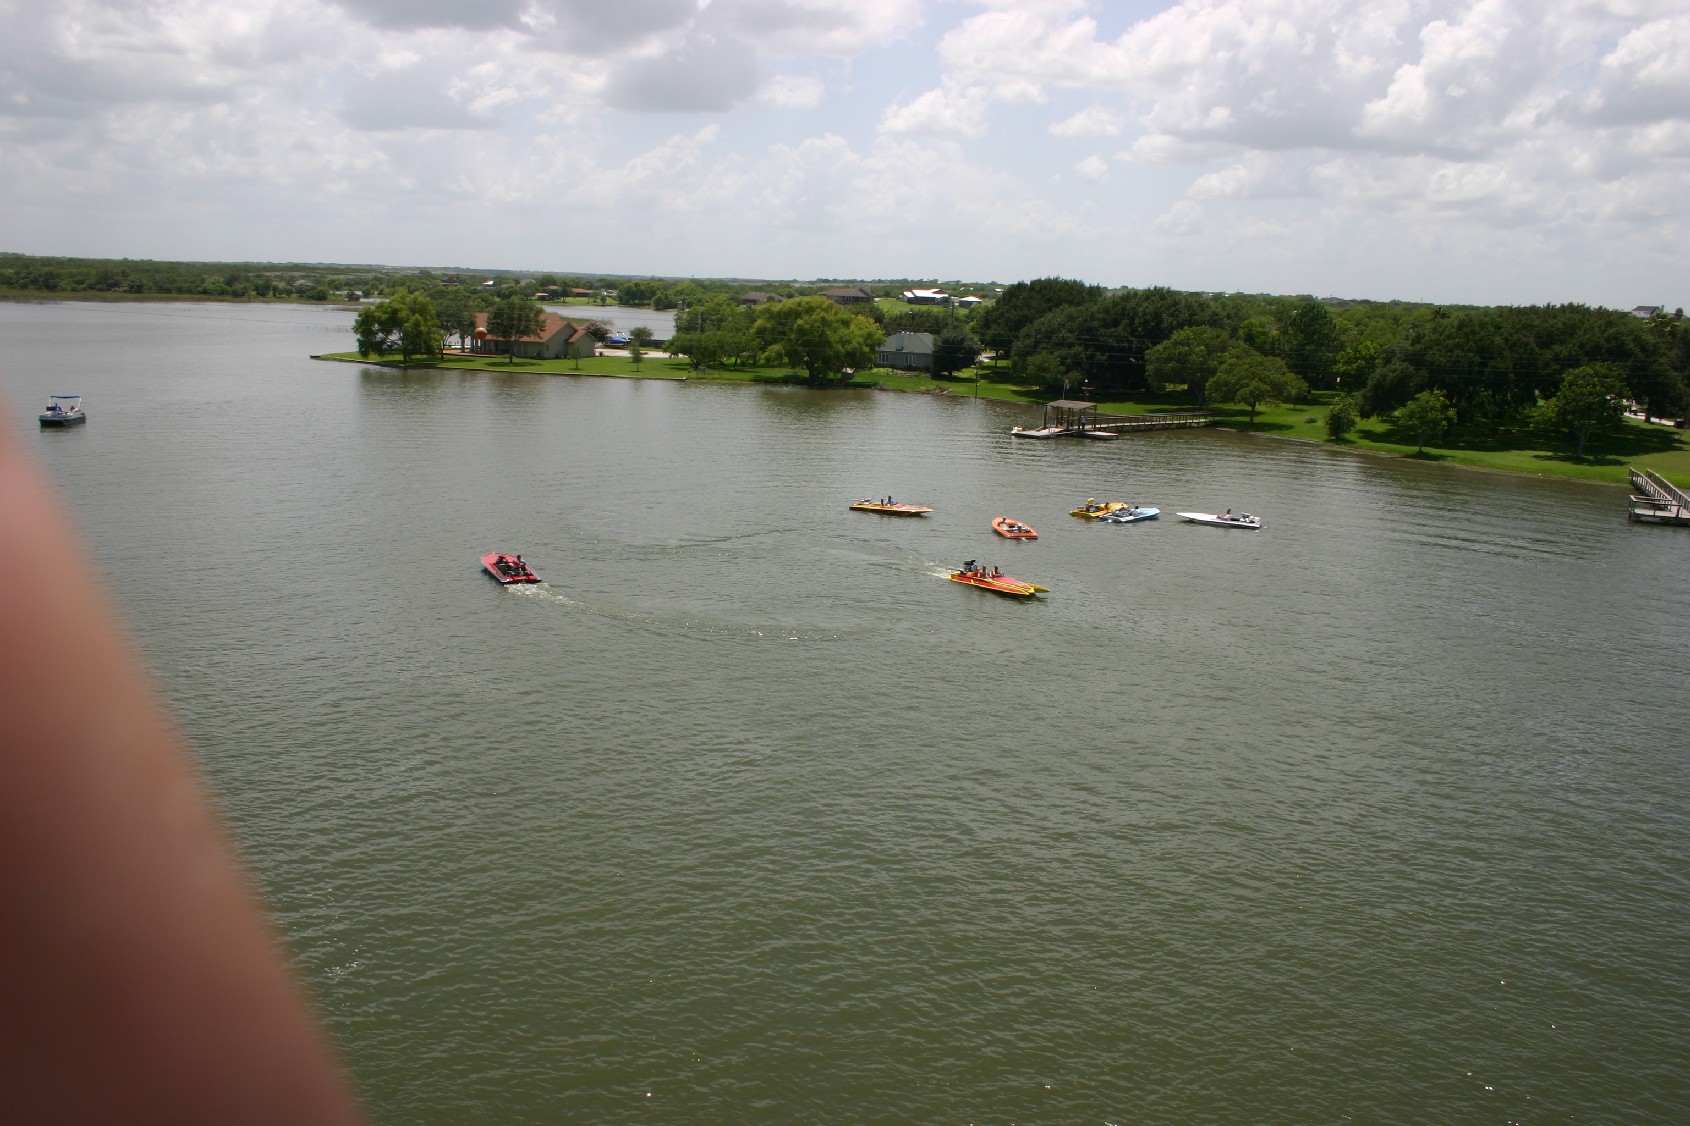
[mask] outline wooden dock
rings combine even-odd
[[[1213,416],[1205,411],[1183,411],[1136,415],[1119,415],[1100,412],[1093,403],[1065,400],[1057,400],[1046,405],[1041,426],[1034,428],[1013,427],[1011,431],[1012,436],[1026,438],[1080,437],[1098,439],[1118,438],[1127,432],[1207,426],[1213,423]]]
[[[1655,471],[1630,468],[1630,480],[1637,493],[1629,497],[1629,518],[1635,521],[1690,526],[1690,495],[1668,482]]]

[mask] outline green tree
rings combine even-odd
[[[768,361],[804,368],[812,385],[839,378],[844,369],[869,366],[883,337],[878,325],[821,296],[797,298],[762,308],[752,327]]]
[[[1326,420],[1326,429],[1330,437],[1337,440],[1342,440],[1357,426],[1359,409],[1356,396],[1349,393],[1340,393],[1334,400],[1328,412]]]
[[[644,349],[639,341],[635,340],[629,344],[627,351],[630,358],[633,362],[636,372],[640,369],[641,362],[645,353]]]
[[[1342,387],[1347,379],[1352,392],[1359,390],[1379,367],[1384,350],[1379,343],[1370,339],[1362,339],[1354,342],[1344,349],[1335,357],[1332,367],[1336,385]]]
[[[1022,377],[1049,394],[1058,395],[1065,393],[1068,383],[1077,381],[1077,377],[1064,365],[1058,357],[1050,353],[1037,353],[1022,359]]]
[[[1300,303],[1286,319],[1281,332],[1282,353],[1290,369],[1312,385],[1323,388],[1331,386],[1334,370],[1334,361],[1343,344],[1341,327],[1324,303],[1311,299]]]
[[[1183,328],[1202,325],[1221,327],[1225,318],[1220,308],[1206,298],[1161,287],[1129,290],[1086,304],[1061,307],[1046,314],[1017,333],[1013,348],[1015,360],[1041,352],[1053,353],[1097,393],[1135,393],[1149,388],[1146,360],[1147,351]]]
[[[392,337],[398,327],[387,302],[363,307],[356,316],[353,327],[359,355],[364,358],[391,351]]]
[[[441,290],[433,298],[443,344],[446,337],[457,336],[461,347],[467,347],[477,326],[474,295],[460,287],[449,287]]]
[[[374,353],[399,351],[403,361],[408,363],[414,356],[438,354],[440,344],[438,315],[428,297],[420,291],[400,289],[388,300],[361,310],[354,322],[354,330],[360,355],[366,357]]]
[[[675,315],[675,333],[705,333],[749,329],[754,319],[751,309],[724,295],[717,295],[691,305]]]
[[[1237,334],[1240,340],[1252,349],[1264,355],[1276,356],[1282,353],[1283,338],[1280,327],[1273,317],[1264,314],[1250,317],[1239,324]]]
[[[631,342],[630,353],[634,345],[643,348],[649,345],[654,336],[653,330],[644,325],[637,325],[630,329],[627,334]]]
[[[995,301],[982,310],[976,322],[976,329],[985,347],[1000,353],[1007,352],[1023,329],[1047,314],[1059,308],[1088,304],[1102,299],[1104,291],[1101,287],[1059,277],[1047,277],[1013,284]]]
[[[1421,392],[1395,411],[1392,419],[1398,427],[1416,435],[1417,443],[1417,453],[1423,453],[1426,440],[1430,436],[1443,434],[1457,419],[1456,411],[1442,390],[1433,389]]]
[[[1208,384],[1217,371],[1223,356],[1237,344],[1225,330],[1210,326],[1190,326],[1178,330],[1165,341],[1149,349],[1145,354],[1147,378],[1152,389],[1159,392],[1170,385],[1183,384],[1199,406],[1205,403]]]
[[[1618,425],[1622,419],[1627,388],[1622,370],[1615,364],[1591,364],[1566,372],[1559,391],[1537,407],[1537,420],[1544,426],[1570,435],[1575,441],[1575,456],[1582,458],[1589,438],[1595,430]]]
[[[720,364],[723,360],[719,333],[707,332],[676,332],[667,345],[670,354],[685,356],[695,372]]]
[[[963,324],[955,323],[945,328],[935,336],[932,359],[934,376],[939,377],[951,375],[976,363],[982,352],[981,345]]]
[[[512,291],[498,297],[487,317],[487,328],[489,336],[505,341],[509,362],[514,363],[514,342],[521,337],[537,335],[544,323],[544,313],[540,306],[524,293]]]
[[[1242,403],[1250,408],[1250,422],[1254,422],[1258,408],[1264,403],[1300,401],[1307,393],[1307,384],[1288,369],[1284,361],[1276,357],[1264,356],[1244,346],[1236,346],[1224,356],[1208,386],[1208,396],[1217,401]]]

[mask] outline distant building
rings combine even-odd
[[[952,304],[957,307],[964,308],[974,308],[984,303],[983,299],[977,296],[970,295],[960,298],[953,299]]]
[[[1665,311],[1663,306],[1637,306],[1631,311],[1633,316],[1643,319],[1648,319]]]
[[[515,338],[508,350],[505,340],[490,336],[487,330],[488,313],[477,311],[474,337],[470,342],[468,351],[478,354],[501,355],[513,352],[516,357],[550,359],[569,357],[589,357],[595,355],[596,342],[585,325],[564,318],[554,313],[545,312],[540,332],[536,335]]]
[[[821,291],[821,295],[841,305],[873,303],[874,296],[865,289],[858,287],[828,288]]]
[[[935,334],[918,332],[900,332],[888,336],[876,352],[876,366],[908,370],[933,371]]]
[[[741,294],[738,299],[740,305],[757,305],[781,301],[782,299],[779,295],[758,291],[752,291]]]
[[[939,289],[914,289],[904,292],[901,296],[902,300],[908,304],[921,305],[950,305],[952,300],[950,295]]]

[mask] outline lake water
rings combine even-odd
[[[350,347],[349,313],[296,307],[0,305],[11,424],[57,479],[188,733],[375,1121],[396,1124],[688,1122],[1202,1123],[1662,1123],[1690,1121],[1690,770],[1684,733],[1690,534],[1627,524],[1620,489],[1465,472],[1223,432],[1159,432],[1112,442],[1015,442],[1006,433],[1029,409],[967,399],[499,373],[400,373],[306,358]],[[1264,516],[1260,533],[1160,522],[1102,527],[1066,515],[1090,496]],[[974,556],[1052,589],[1028,604],[945,582],[946,568]],[[478,573],[479,554],[520,550],[547,582],[503,590]],[[38,433],[33,414],[49,392],[85,395],[87,427]],[[850,500],[887,493],[937,509],[918,521],[847,512]],[[1000,513],[1039,527],[1037,543],[1001,542],[987,526]]]
[[[566,318],[596,320],[623,332],[639,326],[650,328],[656,340],[667,341],[674,335],[675,311],[658,311],[647,308],[614,305],[600,306],[545,304],[545,308]]]

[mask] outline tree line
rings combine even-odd
[[[1304,402],[1313,391],[1336,392],[1329,427],[1340,437],[1360,418],[1392,417],[1416,403],[1408,417],[1415,432],[1432,437],[1453,426],[1532,422],[1564,434],[1581,452],[1594,429],[1619,419],[1625,402],[1637,403],[1647,415],[1682,418],[1690,404],[1690,331],[1681,312],[1641,318],[1626,312],[1574,304],[1453,309],[1419,305],[1184,293],[1160,287],[1114,291],[1052,276],[1014,284],[982,311],[975,325],[980,339],[1022,380],[1054,394],[1080,392],[1095,398],[1183,392],[1193,406],[1231,401],[1255,410],[1266,402]]]
[[[783,364],[802,370],[812,384],[836,383],[873,364],[889,322],[901,326],[893,331],[934,331],[937,374],[950,374],[974,363],[981,352],[963,317],[937,308],[887,316],[873,306],[845,308],[824,297],[810,296],[756,306],[743,305],[733,298],[718,295],[676,313],[676,331],[666,345],[670,354],[682,356],[697,370]],[[458,287],[399,291],[386,300],[362,307],[352,327],[361,357],[398,353],[405,362],[440,354],[454,337],[466,346],[480,326],[514,358],[514,341],[539,332],[545,314],[538,303],[521,292],[509,291],[492,298]],[[629,356],[638,364],[653,336],[644,326],[630,330]],[[609,336],[606,325],[588,321],[588,329],[601,343]]]

